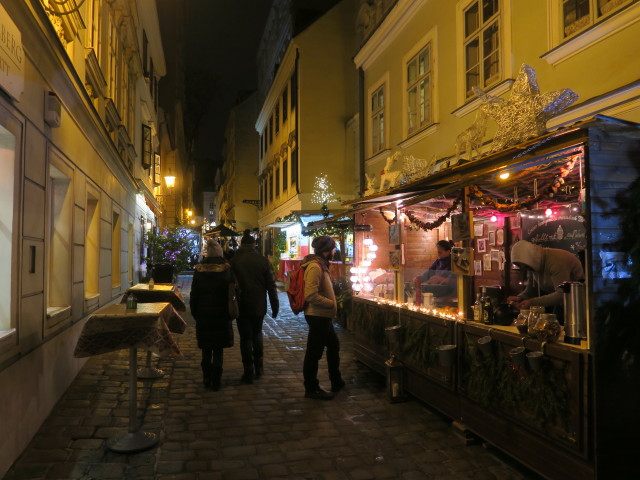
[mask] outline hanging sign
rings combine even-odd
[[[0,5],[0,87],[15,99],[19,101],[24,89],[24,52],[21,37],[21,33],[2,5]]]

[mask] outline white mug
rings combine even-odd
[[[433,306],[434,302],[434,298],[433,293],[429,292],[422,293],[423,297],[423,304],[425,307],[429,307]]]

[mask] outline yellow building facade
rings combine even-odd
[[[165,73],[164,57],[155,2],[119,0],[88,0],[84,2],[37,0],[16,1],[2,0],[0,4],[3,49],[0,53],[0,154],[2,185],[0,192],[0,246],[5,254],[0,267],[0,390],[3,394],[3,405],[0,411],[0,477],[5,473],[28,443],[86,361],[73,358],[76,341],[90,312],[117,299],[140,275],[140,246],[145,224],[155,221],[153,188],[160,180],[158,125],[158,81]]]
[[[252,229],[257,227],[257,211],[258,183],[257,167],[258,143],[259,138],[254,126],[255,119],[257,115],[257,94],[254,92],[235,105],[230,112],[225,132],[224,162],[221,168],[221,177],[223,181],[216,193],[219,216],[219,223],[227,225],[239,232],[247,228]]]
[[[635,58],[640,37],[640,3],[633,0],[620,0],[575,2],[556,0],[493,0],[486,2],[475,0],[400,0],[393,4],[381,0],[377,2],[362,2],[357,24],[362,44],[353,61],[363,77],[364,171],[372,178],[385,168],[388,157],[397,150],[402,153],[391,167],[395,170],[402,170],[401,158],[408,156],[438,162],[455,158],[457,136],[473,124],[482,101],[474,92],[474,87],[494,96],[509,98],[511,87],[522,64],[528,64],[535,70],[541,93],[570,88],[579,95],[579,99],[564,112],[549,121],[548,128],[565,126],[598,113],[638,122],[640,118],[640,63]],[[496,130],[496,123],[489,118],[483,138],[485,153]],[[387,13],[375,24],[376,6]],[[379,189],[378,178],[374,182],[374,189]],[[469,158],[466,151],[461,158]]]
[[[261,229],[296,211],[319,212],[320,206],[312,202],[312,193],[318,176],[326,173],[336,195],[344,201],[357,196],[359,188],[356,72],[351,61],[355,46],[353,23],[355,18],[355,1],[343,0],[325,13],[304,30],[296,35],[284,46],[284,53],[262,103],[255,127],[260,136],[259,161],[259,197],[261,205],[258,222]],[[340,201],[329,204],[330,209],[340,208]]]

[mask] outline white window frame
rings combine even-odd
[[[499,49],[500,61],[498,79],[486,87],[479,86],[482,89],[495,95],[499,93],[495,89],[504,90],[506,79],[512,78],[513,74],[513,68],[511,58],[512,49],[511,38],[511,4],[513,0],[499,0]],[[478,100],[475,96],[467,97],[466,92],[466,73],[465,50],[465,23],[464,12],[473,4],[481,0],[459,0],[456,6],[456,42],[457,46],[456,50],[457,62],[457,103],[459,107]],[[464,112],[457,112],[456,116],[463,115],[468,113],[465,108]]]
[[[437,26],[435,26],[414,44],[402,58],[402,84],[403,106],[402,124],[405,139],[416,136],[427,131],[432,131],[429,127],[439,122],[439,102],[438,59]],[[409,131],[409,97],[408,92],[409,86],[407,76],[407,66],[412,59],[416,56],[429,46],[430,70],[431,104],[430,117],[430,121],[420,125],[413,130]]]
[[[563,0],[547,0],[549,16],[549,35],[548,42],[549,51],[541,57],[552,65],[556,65],[578,53],[597,44],[616,33],[640,20],[640,0],[634,0],[630,3],[624,4],[598,19],[595,23],[591,23],[590,26],[575,32],[569,37],[564,36],[563,28],[564,24],[563,13]]]
[[[384,75],[375,82],[368,88],[367,95],[367,124],[366,126],[368,134],[367,148],[368,150],[368,158],[372,157],[388,148],[389,142],[389,108],[390,76],[388,70]],[[384,115],[384,122],[383,131],[384,139],[376,150],[373,135],[373,119],[374,113],[372,109],[372,98],[374,93],[379,91],[382,87],[383,91],[384,105],[380,113]]]

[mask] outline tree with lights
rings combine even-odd
[[[325,218],[329,216],[329,212],[328,203],[331,202],[340,201],[340,199],[332,189],[331,183],[329,182],[327,174],[322,173],[316,179],[312,195],[312,203],[322,204],[320,209],[322,214]]]

